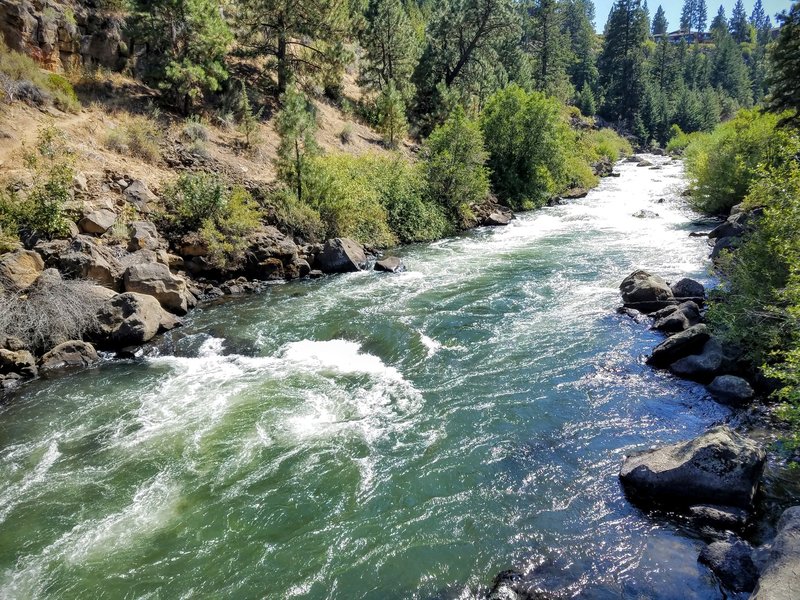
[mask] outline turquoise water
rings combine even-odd
[[[0,598],[202,598],[403,599],[476,598],[497,572],[511,567],[535,572],[544,582],[586,598],[719,598],[719,588],[696,560],[701,544],[665,522],[649,518],[626,502],[616,477],[623,453],[638,447],[690,437],[729,415],[697,386],[645,368],[641,359],[659,336],[614,312],[619,303],[617,285],[633,268],[647,268],[670,279],[706,276],[706,240],[688,237],[693,216],[677,197],[684,178],[679,163],[667,163],[661,171],[622,165],[620,178],[606,180],[585,199],[521,216],[507,228],[479,230],[454,239],[402,249],[409,272],[395,276],[368,272],[271,287],[266,293],[195,310],[182,328],[159,342],[156,355],[28,385],[0,409]],[[631,217],[639,209],[656,210],[658,220]]]

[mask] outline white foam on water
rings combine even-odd
[[[38,599],[46,596],[45,591],[49,585],[51,571],[64,567],[77,566],[101,562],[122,552],[129,551],[172,522],[177,514],[177,506],[181,496],[180,487],[165,474],[161,473],[137,489],[130,504],[118,512],[97,520],[88,520],[79,524],[37,554],[23,557],[19,560],[15,569],[6,571],[0,584],[0,598],[12,598],[16,600]]]
[[[427,350],[427,356],[430,357],[437,353],[441,348],[442,344],[436,340],[420,332],[420,340],[423,345]]]
[[[0,491],[0,524],[2,524],[10,513],[29,492],[33,488],[39,484],[46,482],[48,472],[61,455],[56,440],[51,440],[41,458],[34,469],[23,478],[21,482],[12,484]]]

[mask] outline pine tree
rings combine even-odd
[[[638,110],[643,94],[644,46],[649,34],[644,13],[638,0],[616,0],[612,8],[605,30],[604,46],[599,61],[600,82],[605,96],[603,107],[603,115],[613,120],[630,120]]]
[[[680,27],[682,31],[691,31],[695,21],[697,0],[684,0],[680,21]]]
[[[724,6],[720,5],[718,12],[711,24],[710,30],[717,36],[729,33],[728,32],[728,23]]]
[[[768,18],[765,11],[763,7],[762,0],[755,0],[754,7],[750,17],[750,23],[757,31],[763,28]]]
[[[665,13],[661,5],[659,5],[653,19],[652,28],[652,35],[665,35],[668,31],[668,21]]]
[[[218,3],[211,0],[137,0],[132,21],[136,32],[146,42],[153,67],[149,77],[171,98],[174,105],[185,113],[189,112],[193,103],[202,98],[205,93],[217,91],[228,75],[225,65],[225,56],[233,37],[219,9]]]
[[[262,111],[253,112],[245,84],[242,81],[239,105],[239,120],[238,129],[245,139],[245,147],[251,148],[258,143],[258,135],[260,128],[260,119]]]
[[[576,105],[584,116],[595,116],[597,109],[595,96],[590,86],[585,82],[579,93],[576,100]]]
[[[529,13],[530,21],[526,29],[529,29],[527,48],[534,60],[534,74],[535,88],[551,95],[557,95],[558,90],[562,88],[566,75],[567,63],[572,61],[568,51],[570,45],[564,30],[564,16],[559,3],[555,0],[535,0]]]
[[[716,48],[713,59],[710,82],[713,86],[721,89],[729,96],[737,101],[740,105],[749,106],[752,102],[751,86],[746,65],[743,58],[742,53],[738,45],[731,35],[726,34],[719,37],[716,43]]]
[[[657,45],[656,50],[651,59],[651,65],[650,69],[653,85],[656,91],[666,94],[673,87],[674,83],[679,77],[675,47],[666,39],[662,38]]]
[[[706,0],[696,0],[695,5],[694,21],[695,27],[698,32],[705,32],[708,20],[708,13]]]
[[[785,11],[779,18],[781,28],[777,41],[771,49],[769,56],[771,70],[768,82],[770,89],[770,94],[768,100],[768,108],[775,112],[791,111],[791,115],[788,120],[796,123],[800,118],[800,3],[795,2],[787,15]]]
[[[396,87],[394,81],[391,79],[381,92],[377,98],[376,105],[378,116],[378,129],[382,134],[389,147],[395,148],[400,140],[407,131],[407,122],[405,112],[405,105],[402,95]]]
[[[345,0],[238,0],[238,23],[242,33],[241,40],[242,46],[251,56],[271,58],[276,65],[277,82],[276,95],[284,93],[292,79],[302,75],[309,74],[330,85],[341,72],[348,57],[344,49],[345,38],[349,31],[349,3]]]
[[[407,100],[411,96],[410,80],[421,50],[418,37],[414,30],[401,0],[370,0],[366,13],[366,25],[362,39],[365,65],[361,73],[362,82],[367,86],[378,91],[383,90],[391,81],[401,91]]]
[[[571,49],[571,62],[567,69],[573,87],[577,90],[582,90],[586,84],[595,85],[598,75],[596,62],[597,48],[597,38],[594,27],[595,9],[592,0],[565,0],[563,25],[570,41]]]
[[[738,43],[743,43],[750,40],[750,28],[742,0],[738,0],[733,10],[730,22],[730,31],[734,40]]]
[[[315,139],[315,135],[317,127],[315,115],[306,97],[291,85],[281,97],[282,108],[276,118],[276,130],[280,137],[278,152],[277,168],[279,177],[293,189],[298,201],[303,201],[304,185],[309,173],[311,159],[319,153],[319,148]]]

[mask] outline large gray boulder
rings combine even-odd
[[[31,353],[26,349],[12,350],[0,348],[0,375],[4,375],[15,374],[25,378],[35,377],[38,373],[35,359]]]
[[[405,266],[399,257],[387,257],[376,262],[374,266],[374,270],[378,271],[394,273],[405,271]]]
[[[690,355],[680,359],[670,365],[670,371],[677,376],[683,378],[703,383],[707,383],[711,381],[718,375],[723,366],[725,360],[723,348],[719,341],[712,337],[705,344],[699,354]]]
[[[128,225],[129,238],[128,247],[128,252],[135,252],[139,250],[158,250],[161,246],[155,225],[147,221],[135,221]]]
[[[77,236],[70,244],[64,253],[52,259],[56,266],[66,275],[71,278],[90,279],[103,286],[116,291],[121,291],[123,269],[118,259],[110,249],[102,245],[96,243],[93,239],[86,236]]]
[[[778,523],[778,533],[769,550],[766,562],[761,571],[760,578],[750,600],[797,600],[800,596],[800,505],[785,510]]]
[[[0,256],[0,286],[7,289],[14,291],[25,289],[35,282],[44,269],[44,262],[42,258],[38,253],[27,250],[17,250]]]
[[[707,389],[716,400],[721,403],[733,406],[743,406],[752,400],[755,394],[753,389],[747,381],[742,378],[732,375],[722,375],[717,377],[709,384]]]
[[[684,278],[671,285],[671,289],[676,299],[683,301],[690,300],[700,304],[704,301],[705,295],[705,287],[700,283],[695,280],[688,278]]]
[[[142,344],[152,339],[162,327],[166,328],[175,321],[161,306],[156,298],[152,296],[130,292],[126,292],[115,296],[107,301],[100,310],[98,314],[98,326],[92,337],[94,341],[103,346],[119,348]]]
[[[74,340],[60,344],[49,351],[40,359],[39,366],[40,372],[44,374],[51,373],[62,370],[84,368],[92,365],[98,362],[99,358],[97,352],[91,344],[83,341]]]
[[[662,311],[666,314],[657,319],[653,327],[655,329],[669,333],[677,333],[685,330],[701,321],[700,310],[697,304],[693,301],[687,301],[676,307],[669,307],[652,315],[660,315]]]
[[[678,360],[701,351],[710,337],[709,330],[705,324],[699,324],[693,326],[686,330],[668,338],[654,349],[651,355],[647,360],[647,364],[658,367],[666,367]]]
[[[635,309],[648,314],[678,303],[674,299],[672,291],[664,279],[639,269],[625,278],[620,286],[624,307]]]
[[[115,223],[118,215],[112,210],[101,208],[101,209],[90,212],[78,222],[78,226],[83,233],[94,234],[102,234],[109,230]]]
[[[757,444],[724,426],[719,426],[694,439],[639,453],[626,458],[621,469],[620,478],[624,488],[632,498],[644,504],[686,508],[698,504],[720,504],[733,507],[750,508],[765,464],[766,454]]]
[[[183,278],[173,275],[167,266],[161,263],[150,262],[146,263],[135,264],[127,268],[124,275],[124,281],[125,291],[149,295],[155,297],[164,308],[180,315],[186,314],[190,308],[196,304],[196,299],[187,288],[186,282]]]
[[[147,213],[151,211],[153,204],[157,201],[157,197],[150,190],[145,182],[141,180],[135,180],[123,191],[123,196],[125,200],[136,207],[140,212]]]
[[[699,556],[699,561],[709,567],[726,589],[736,593],[753,591],[758,578],[758,571],[752,559],[753,547],[741,540],[735,539],[714,542],[704,547]]]
[[[325,273],[342,273],[358,271],[366,268],[367,264],[367,258],[363,246],[349,238],[335,238],[326,241],[321,252],[317,257],[317,262],[321,270]]]

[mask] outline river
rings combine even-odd
[[[652,156],[660,171],[624,163],[584,199],[521,215],[510,225],[400,250],[409,272],[397,275],[364,272],[270,287],[266,293],[199,308],[157,346],[160,354],[137,360],[107,362],[97,369],[26,385],[0,408],[0,597],[12,599],[220,598],[379,599],[471,599],[503,568],[534,569],[543,582],[586,598],[710,599],[723,597],[712,577],[696,560],[702,544],[670,521],[647,516],[626,501],[616,478],[623,454],[636,448],[692,437],[730,414],[699,386],[644,367],[643,357],[661,336],[617,313],[620,280],[639,267],[673,280],[687,275],[707,281],[707,240],[689,237],[695,217],[679,197],[685,180],[680,163]],[[642,208],[660,213],[658,218],[634,218]]]

